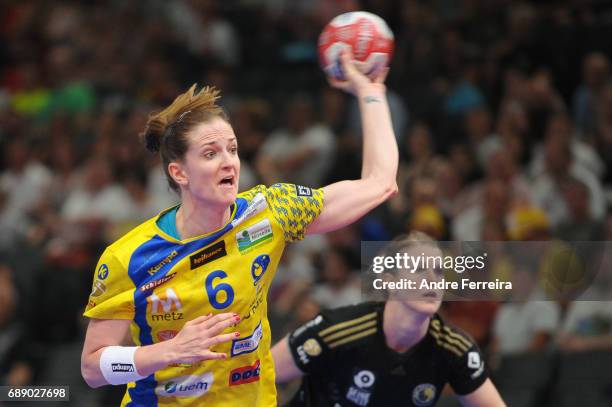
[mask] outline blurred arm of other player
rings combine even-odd
[[[236,324],[239,320],[238,315],[231,313],[222,313],[214,316],[210,314],[196,318],[186,323],[179,333],[172,339],[150,345],[133,348],[123,346],[128,333],[131,320],[121,319],[114,320],[106,319],[91,319],[87,331],[81,361],[81,372],[88,385],[94,388],[109,384],[122,384],[119,379],[108,381],[117,369],[113,366],[104,373],[104,359],[101,365],[101,357],[105,350],[115,351],[120,347],[120,353],[134,349],[132,370],[135,376],[145,377],[173,363],[194,363],[204,360],[228,358],[226,354],[213,352],[209,349],[221,343],[228,342],[240,335],[236,332],[220,335],[225,329]],[[109,359],[111,364],[117,365],[125,361],[124,353],[118,355],[114,361],[111,354]],[[118,347],[113,350],[108,347]]]
[[[301,377],[304,373],[298,368],[291,354],[289,347],[288,336],[286,336],[281,340],[271,350],[274,361],[275,367],[276,383],[286,383]]]
[[[467,395],[457,397],[463,407],[506,407],[506,403],[502,400],[500,395],[490,379],[487,379],[478,389]]]
[[[378,76],[372,80],[358,71],[349,52],[344,52],[341,57],[342,66],[347,80],[341,81],[329,78],[330,85],[355,95],[359,101],[363,132],[363,157],[361,178],[357,180],[345,180],[324,187],[324,206],[322,212],[308,228],[306,234],[324,233],[338,229],[352,223],[397,193],[398,148],[391,121],[384,82],[389,69],[382,70]]]

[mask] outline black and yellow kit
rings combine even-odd
[[[371,302],[323,312],[314,319],[294,331],[289,338],[289,346],[295,363],[305,374],[301,386],[288,406],[325,406],[336,407],[359,406],[410,406],[421,407],[432,406],[436,403],[445,384],[449,383],[456,394],[463,395],[470,394],[481,386],[488,376],[482,355],[472,339],[454,327],[445,323],[437,313],[432,317],[425,337],[407,352],[398,354],[386,345],[382,322],[385,303]]]

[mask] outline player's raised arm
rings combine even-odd
[[[170,340],[146,346],[121,346],[128,333],[131,320],[121,319],[116,320],[98,319],[91,319],[87,331],[81,359],[81,370],[83,378],[89,386],[94,388],[109,384],[118,385],[140,380],[172,363],[195,363],[202,360],[225,359],[227,354],[213,352],[209,348],[221,343],[230,341],[238,336],[238,332],[220,334],[227,328],[236,324],[240,318],[231,312],[212,316],[211,314],[199,317],[186,323],[177,336]]]
[[[324,187],[324,206],[320,215],[307,229],[307,234],[325,233],[341,228],[357,220],[395,194],[398,190],[396,182],[398,163],[398,148],[391,121],[384,82],[388,69],[383,69],[373,81],[357,70],[353,63],[352,55],[348,52],[344,52],[341,57],[341,61],[346,80],[329,79],[332,86],[353,94],[358,98],[361,114],[363,133],[363,159],[360,179],[341,181]]]

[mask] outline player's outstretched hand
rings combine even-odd
[[[209,350],[216,345],[236,339],[240,335],[237,331],[227,334],[220,334],[226,329],[237,324],[241,319],[236,313],[223,313],[212,316],[212,314],[198,317],[186,323],[180,332],[172,339],[167,341],[168,349],[172,363],[180,363],[193,364],[202,360],[221,359],[227,358],[226,353],[219,353]]]
[[[341,51],[340,60],[343,72],[346,80],[338,80],[328,76],[328,80],[331,86],[355,95],[362,91],[363,91],[372,86],[384,90],[384,82],[390,68],[381,69],[376,76],[372,79],[359,71],[355,65],[355,61],[353,57],[352,52],[348,49]]]

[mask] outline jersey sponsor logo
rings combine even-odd
[[[273,238],[273,231],[269,220],[267,218],[247,228],[240,231],[235,235],[239,251],[243,254],[265,243]]]
[[[478,352],[472,351],[468,353],[468,367],[474,369],[478,369],[480,366],[481,361]]]
[[[156,387],[155,392],[158,396],[165,397],[195,397],[200,396],[209,391],[213,383],[213,374],[209,372],[198,376],[184,376],[172,379],[161,383]]]
[[[142,292],[146,292],[152,290],[157,287],[167,282],[173,278],[176,274],[177,273],[172,273],[172,274],[165,276],[161,278],[148,283],[140,287],[140,291]]]
[[[93,288],[90,297],[97,297],[103,294],[106,290],[107,289],[104,283],[98,280],[95,280],[93,284]]]
[[[319,324],[323,319],[322,315],[318,315],[318,316],[299,327],[293,332],[292,337],[297,337],[304,333],[307,329],[315,326]]]
[[[258,348],[260,342],[263,336],[263,330],[261,320],[250,336],[232,341],[231,356],[233,357],[242,354],[246,353],[250,353],[254,351]]]
[[[479,353],[475,351],[468,352],[468,367],[472,369],[476,369],[476,371],[471,374],[471,378],[474,379],[481,375],[484,370],[484,361],[482,361]]]
[[[266,271],[270,263],[270,256],[267,254],[262,254],[254,259],[251,268],[251,273],[254,283],[252,284],[256,285],[262,277]]]
[[[304,349],[303,345],[301,345],[297,347],[297,352],[301,362],[302,362],[303,365],[307,365],[310,361],[310,360]]]
[[[237,368],[231,371],[229,377],[229,386],[232,386],[250,383],[260,380],[260,360],[258,360],[252,365]]]
[[[354,385],[351,385],[346,395],[346,398],[356,404],[362,406],[366,406],[369,402],[372,392],[372,388],[375,381],[375,376],[373,372],[368,370],[360,370],[353,376]]]
[[[429,383],[424,383],[415,387],[413,391],[412,398],[413,404],[419,407],[424,407],[433,405],[436,395],[436,389],[434,385]]]
[[[174,330],[162,330],[157,333],[157,337],[160,342],[161,342],[172,339],[173,338],[178,334],[178,331]]]
[[[351,386],[346,394],[346,398],[356,404],[363,407],[369,403],[369,399],[372,393],[365,391],[363,391],[353,386]]]
[[[102,263],[98,269],[97,274],[98,279],[103,280],[104,280],[108,277],[109,273],[109,269],[107,265]]]
[[[264,296],[265,292],[265,290],[261,288],[263,287],[261,286],[256,286],[256,296],[252,303],[249,306],[249,310],[247,314],[242,317],[243,320],[246,320],[250,318],[254,315],[255,315],[256,311],[260,305],[264,302],[265,298]]]
[[[126,373],[133,372],[135,371],[134,366],[133,364],[117,363],[113,363],[111,364],[112,372],[117,372]]]
[[[374,373],[368,370],[362,370],[357,373],[354,377],[354,382],[356,386],[362,389],[367,389],[372,387],[375,381],[375,377]]]
[[[227,255],[225,241],[221,241],[207,247],[193,255],[190,256],[190,265],[192,270],[201,266],[202,266]]]
[[[154,321],[164,321],[179,320],[183,319],[182,306],[180,299],[176,293],[172,288],[167,288],[164,294],[152,294],[147,298],[150,308],[151,319]]]
[[[158,271],[165,265],[170,263],[178,254],[178,252],[176,251],[172,251],[169,255],[156,265],[147,270],[149,275],[153,275]]]
[[[322,350],[320,345],[315,338],[311,338],[307,340],[306,340],[302,346],[307,355],[315,357],[316,356],[320,355]]]
[[[297,196],[305,196],[309,197],[312,196],[312,192],[311,188],[299,185],[296,185]]]
[[[267,204],[264,195],[261,193],[257,193],[251,202],[243,213],[239,218],[233,220],[231,223],[233,227],[241,223],[247,219],[263,211],[267,208]]]

